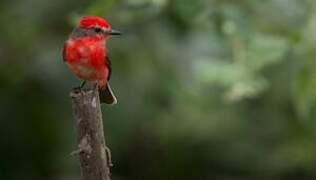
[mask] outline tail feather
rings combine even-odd
[[[103,103],[110,104],[112,105],[117,104],[117,100],[111,88],[109,83],[107,83],[107,85],[105,89],[101,89],[99,90],[100,102]]]

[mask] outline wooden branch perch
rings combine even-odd
[[[106,146],[104,136],[101,110],[98,90],[94,89],[95,90],[73,90],[70,94],[72,101],[73,111],[76,124],[78,145],[78,149],[71,154],[78,154],[80,159],[81,169],[83,180],[110,180],[110,166],[112,166],[111,159],[110,151]]]

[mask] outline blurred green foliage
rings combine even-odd
[[[118,0],[67,1],[13,0],[0,2],[0,56],[0,90],[1,94],[0,111],[0,179],[59,180],[80,179],[80,172],[77,158],[68,155],[76,146],[69,93],[70,89],[79,83],[62,62],[61,51],[64,41],[82,15],[99,15],[109,20],[114,28],[123,31],[124,37],[111,39],[108,46],[113,64],[113,72],[111,83],[120,102],[115,107],[103,106],[103,112],[107,141],[113,152],[114,165],[112,179],[116,180],[207,179],[229,180],[248,179],[316,179],[316,145],[315,141],[316,95],[316,1],[312,0]]]

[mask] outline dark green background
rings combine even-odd
[[[119,102],[117,106],[102,106],[107,142],[111,148],[114,164],[112,180],[261,180],[316,179],[316,109],[316,0],[124,0],[66,0],[1,0],[0,6],[0,180],[80,180],[80,170],[78,159],[69,155],[76,147],[76,138],[69,94],[70,89],[79,84],[79,80],[74,77],[63,62],[61,55],[63,43],[82,15],[98,15],[107,18],[114,28],[122,31],[125,36],[110,39],[108,46],[113,66],[111,83]]]

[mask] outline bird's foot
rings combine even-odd
[[[75,93],[79,93],[82,92],[83,88],[86,83],[85,79],[84,81],[82,81],[80,85],[77,87],[73,88],[73,90]]]
[[[83,92],[82,88],[78,87],[76,87],[72,89],[72,93],[73,92],[76,94],[83,93]]]

